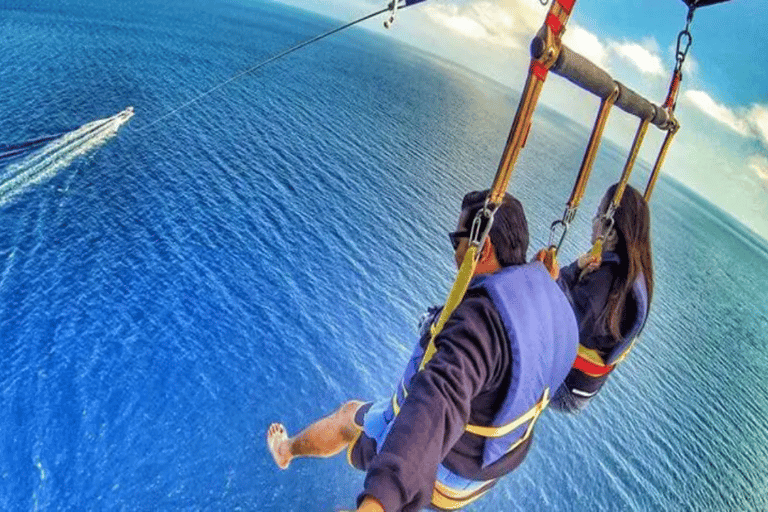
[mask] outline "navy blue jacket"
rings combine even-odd
[[[507,473],[519,465],[527,453],[532,436],[507,457],[483,468],[485,438],[464,432],[467,424],[490,425],[503,403],[512,377],[513,360],[506,328],[487,292],[481,288],[471,288],[464,299],[451,316],[436,341],[437,351],[425,368],[414,376],[408,388],[408,396],[380,451],[368,465],[364,491],[359,498],[369,495],[381,502],[387,511],[417,511],[429,504],[432,493],[436,467],[441,463],[455,473],[474,480],[489,480]],[[575,358],[576,342],[575,321],[565,305],[573,330],[572,351]],[[426,345],[428,334],[420,342]]]

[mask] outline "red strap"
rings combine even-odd
[[[570,15],[576,0],[557,0],[557,3]]]
[[[548,73],[548,69],[540,62],[536,60],[534,60],[531,65],[531,70],[534,75],[542,81],[545,81]]]
[[[597,377],[606,375],[612,371],[615,365],[606,366],[596,364],[578,355],[572,367],[590,376]]]
[[[664,108],[670,108],[674,109],[682,76],[680,72],[676,71],[673,75],[673,79],[672,79],[666,100],[664,104]]]
[[[546,24],[551,28],[554,33],[558,35],[561,33],[563,26],[558,16],[550,13],[546,19]]]

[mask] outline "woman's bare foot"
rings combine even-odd
[[[278,423],[273,423],[269,428],[267,435],[267,441],[268,447],[277,465],[282,469],[286,469],[288,466],[292,458],[290,451],[289,443],[287,433],[284,426]]]

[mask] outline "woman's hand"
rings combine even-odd
[[[591,253],[586,253],[578,257],[578,267],[583,271],[582,275],[592,272],[598,269],[601,263],[601,259],[600,255],[595,255]]]

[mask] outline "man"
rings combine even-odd
[[[519,466],[531,446],[533,425],[554,391],[562,383],[576,357],[578,338],[576,321],[568,301],[541,262],[525,264],[528,241],[527,223],[521,203],[507,193],[494,218],[490,233],[482,249],[469,290],[434,341],[435,352],[431,357],[423,355],[431,338],[430,327],[440,311],[435,308],[422,329],[422,335],[393,398],[373,404],[351,401],[290,439],[281,423],[271,425],[266,440],[278,466],[285,469],[294,457],[307,456],[329,457],[349,446],[348,454],[351,465],[367,471],[364,490],[358,499],[359,511],[416,511],[430,504],[439,509],[457,509],[478,498],[494,485],[498,478]],[[476,214],[483,206],[487,192],[473,192],[464,197],[457,231],[450,234],[458,266],[469,248],[470,227]]]

